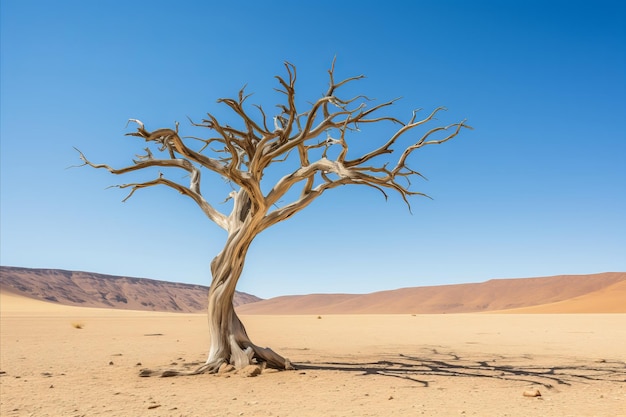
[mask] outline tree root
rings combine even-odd
[[[245,349],[242,349],[236,341],[233,335],[231,335],[231,353],[229,361],[223,358],[215,359],[207,362],[195,369],[191,370],[178,370],[174,369],[158,370],[154,370],[146,368],[140,370],[139,377],[162,377],[189,376],[205,374],[218,374],[224,365],[232,365],[231,369],[240,370],[250,365],[258,365],[261,369],[270,368],[280,370],[294,370],[296,369],[290,361],[276,353],[272,349],[258,347],[247,340]]]
[[[176,370],[154,371],[147,369],[142,369],[139,376],[159,376],[163,377],[196,375],[208,373],[213,374],[224,372],[223,365],[231,365],[230,370],[242,370],[250,365],[259,366],[259,372],[266,367],[279,370],[291,370],[295,369],[289,360],[276,353],[272,349],[259,347],[250,340],[243,324],[237,316],[232,304],[232,295],[227,298],[229,303],[212,302],[213,299],[220,300],[224,293],[224,286],[215,285],[209,295],[209,336],[211,344],[207,361],[195,370]]]
[[[212,363],[207,363],[191,371],[185,370],[168,369],[164,370],[156,370],[145,368],[140,370],[139,377],[163,377],[186,376],[190,376],[204,374],[217,374],[220,368],[226,361],[222,360],[220,361],[216,361]]]

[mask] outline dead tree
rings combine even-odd
[[[264,230],[289,218],[306,207],[327,191],[345,185],[362,185],[376,189],[387,198],[387,190],[396,191],[410,208],[408,197],[422,193],[410,190],[410,178],[422,175],[409,167],[408,162],[413,152],[428,145],[443,143],[455,137],[464,128],[471,128],[463,121],[445,126],[425,128],[444,108],[437,108],[422,119],[416,110],[406,124],[393,117],[381,115],[382,111],[395,103],[397,99],[377,104],[366,96],[342,97],[337,94],[343,86],[364,77],[356,76],[335,82],[334,61],[329,71],[329,86],[326,92],[302,113],[296,107],[296,67],[285,62],[286,77],[276,76],[279,86],[276,90],[285,96],[275,117],[268,117],[262,106],[247,109],[244,89],[240,90],[237,98],[224,98],[217,100],[231,109],[240,121],[238,127],[222,123],[211,114],[199,123],[190,122],[194,126],[208,129],[211,133],[209,138],[180,137],[178,122],[173,129],[148,130],[140,120],[130,119],[138,128],[128,135],[143,138],[148,144],[144,154],[132,161],[132,165],[117,169],[108,165],[92,163],[80,152],[84,165],[105,169],[114,174],[121,174],[157,167],[165,171],[185,171],[190,179],[188,185],[169,179],[162,172],[150,181],[123,184],[116,187],[131,190],[124,201],[132,196],[137,190],[158,185],[169,187],[194,200],[207,217],[228,233],[224,248],[211,262],[212,281],[210,286],[208,307],[210,347],[206,364],[193,373],[216,372],[222,364],[229,363],[240,368],[256,361],[278,369],[291,369],[291,362],[268,348],[262,348],[252,343],[232,304],[237,283],[243,270],[247,252],[254,238]],[[203,196],[201,189],[202,173],[211,172],[231,183],[234,190],[229,195],[233,202],[229,213],[221,212]],[[390,135],[381,140],[373,139],[369,150],[354,157],[349,150],[349,143],[366,125],[382,123],[394,125]],[[269,166],[283,170],[282,176],[271,187],[262,187],[263,176]],[[399,144],[406,137],[410,137],[409,143]]]

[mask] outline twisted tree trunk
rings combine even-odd
[[[212,281],[209,292],[208,315],[209,324],[210,346],[208,357],[205,364],[194,373],[210,372],[217,372],[222,364],[228,363],[239,369],[257,361],[265,363],[268,367],[285,370],[293,368],[290,362],[270,349],[257,346],[250,340],[244,326],[234,310],[233,301],[236,286],[243,270],[246,255],[250,245],[256,234],[248,220],[229,235],[223,251],[211,262]]]

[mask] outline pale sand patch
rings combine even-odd
[[[626,314],[515,315],[501,314],[418,315],[242,316],[254,341],[272,347],[301,367],[292,372],[268,372],[254,378],[210,376],[163,378],[139,378],[139,368],[183,368],[187,363],[203,361],[208,344],[205,315],[139,312],[59,306],[2,294],[0,307],[0,415],[5,416],[144,416],[447,416],[466,415],[489,416],[626,416],[626,356]],[[523,392],[538,389],[542,397],[524,397]],[[72,326],[80,321],[82,330]]]

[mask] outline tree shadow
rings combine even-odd
[[[576,383],[590,383],[594,381],[606,381],[620,383],[626,382],[626,363],[621,361],[608,361],[600,360],[589,364],[585,362],[547,366],[543,364],[534,364],[531,356],[513,358],[499,357],[488,360],[464,358],[452,353],[442,354],[433,349],[433,353],[426,356],[416,356],[400,354],[388,360],[383,360],[372,362],[342,362],[296,363],[297,370],[335,371],[357,373],[364,377],[374,375],[404,379],[429,387],[430,383],[425,377],[485,378],[536,384],[551,389],[558,385],[569,386]]]

